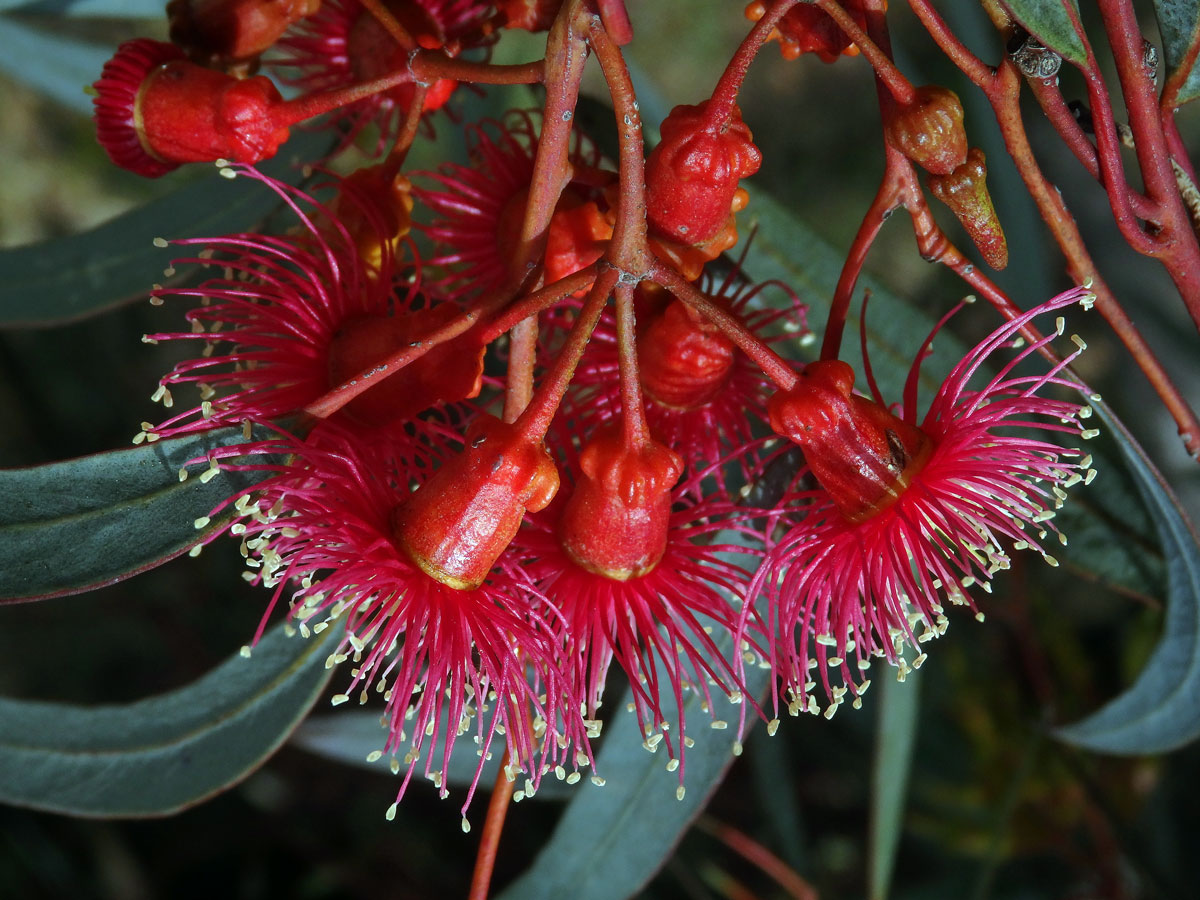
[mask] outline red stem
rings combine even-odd
[[[794,387],[798,377],[792,366],[755,336],[741,321],[695,287],[670,266],[662,262],[657,262],[650,274],[651,279],[664,287],[679,299],[696,310],[718,328],[756,364],[780,389],[789,390]]]
[[[1096,307],[1131,355],[1175,421],[1186,449],[1193,457],[1200,458],[1200,422],[1102,278],[1060,193],[1044,176],[1033,154],[1020,112],[1019,97],[1020,75],[1012,61],[1005,61],[994,71],[987,69],[957,41],[941,19],[929,6],[929,0],[909,0],[912,7],[937,44],[986,95],[992,107],[1006,147],[1025,185],[1066,260],[1068,273],[1077,283],[1091,282],[1096,298]]]
[[[480,342],[487,344],[523,320],[555,305],[576,292],[589,286],[596,276],[597,268],[595,263],[520,298],[509,306],[480,332]]]
[[[1099,0],[1098,5],[1112,51],[1132,132],[1142,177],[1148,196],[1159,205],[1161,222],[1160,249],[1156,255],[1165,266],[1196,326],[1200,330],[1200,247],[1189,216],[1181,199],[1160,117],[1155,87],[1143,62],[1144,47],[1135,12],[1129,0]]]
[[[378,79],[328,91],[304,95],[285,102],[276,107],[272,112],[279,117],[279,126],[292,125],[406,83],[411,83],[413,76],[406,70],[402,70]]]
[[[533,315],[517,323],[511,330],[503,415],[505,422],[514,422],[528,405],[533,395],[534,383],[534,374],[537,358],[538,317]]]
[[[623,272],[631,283],[643,277],[654,260],[646,241],[645,159],[640,114],[633,85],[619,47],[612,41],[598,20],[594,19],[589,30],[589,40],[599,63],[613,102],[619,141],[619,177],[620,191],[614,233],[604,259]]]
[[[525,436],[530,439],[544,437],[572,378],[576,367],[620,275],[619,270],[605,266],[597,277],[569,334],[563,347],[530,403],[516,421]]]
[[[793,900],[819,900],[816,889],[783,861],[760,843],[734,827],[706,816],[697,821],[698,826],[712,835],[776,881]]]
[[[1111,209],[1123,236],[1140,252],[1149,255],[1158,245],[1143,229],[1137,219],[1153,221],[1158,214],[1157,205],[1129,186],[1125,178],[1120,156],[1120,148],[1110,110],[1105,105],[1098,122],[1097,141],[1100,151],[1093,145],[1065,103],[1057,82],[1033,78],[1026,81],[1042,109],[1063,140],[1093,177],[1102,182],[1110,198]],[[1094,91],[1089,77],[1089,101],[1093,107],[1108,101],[1101,81],[1099,92]],[[1099,137],[1101,129],[1105,138]]]
[[[381,0],[361,0],[361,4],[383,27],[396,41],[403,48],[407,50],[415,50],[418,45],[416,41],[403,25],[398,20]]]
[[[633,285],[619,283],[615,290],[620,390],[622,402],[625,447],[636,450],[646,447],[650,440],[649,429],[645,418],[638,363]]]
[[[418,50],[411,56],[408,67],[417,83],[431,84],[438,79],[446,79],[477,84],[508,85],[541,83],[545,75],[546,65],[545,60],[538,60],[526,63],[503,65],[475,62],[448,56],[444,52],[435,50]]]
[[[855,287],[867,255],[885,220],[900,204],[893,165],[888,164],[884,177],[872,203],[864,217],[854,238],[843,265],[828,314],[820,356],[824,360],[838,359],[845,326]],[[890,158],[893,151],[885,146],[885,154]]]
[[[508,779],[506,772],[509,762],[509,756],[507,748],[503,755],[488,806],[467,900],[487,900],[501,836],[514,790],[514,783]]]
[[[709,109],[714,118],[725,120],[730,118],[747,71],[763,45],[767,41],[781,18],[798,0],[776,0],[748,33],[727,65],[712,93]]]
[[[890,57],[890,48],[883,47],[876,42],[874,28],[871,35],[861,29],[857,23],[836,0],[813,0],[814,4],[829,15],[850,38],[873,68],[877,79],[886,86],[892,97],[903,106],[913,102],[915,98],[915,89],[909,80],[900,72]],[[882,14],[877,17],[882,22]]]

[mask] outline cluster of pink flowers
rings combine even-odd
[[[236,163],[225,171],[276,192],[295,220],[287,231],[182,241],[176,266],[197,271],[194,285],[155,289],[153,302],[192,303],[189,332],[148,334],[146,340],[197,342],[201,350],[164,377],[156,397],[172,407],[177,390],[195,388],[199,398],[137,436],[147,441],[226,426],[265,425],[276,437],[225,447],[217,464],[261,469],[264,481],[228,502],[252,579],[270,589],[303,635],[335,627],[344,635],[330,663],[350,663],[350,684],[335,702],[381,695],[388,727],[380,748],[409,779],[417,772],[442,787],[452,753],[469,736],[480,761],[502,754],[506,773],[532,794],[548,772],[572,783],[594,764],[592,745],[614,662],[632,686],[632,707],[649,750],[663,745],[682,794],[688,743],[684,695],[698,693],[715,726],[732,707],[737,743],[749,718],[761,716],[774,731],[778,708],[832,715],[846,699],[857,705],[877,659],[904,673],[923,662],[922,643],[945,632],[947,604],[969,607],[1015,549],[1045,550],[1066,488],[1092,477],[1089,457],[1047,441],[1047,432],[1086,438],[1086,406],[1046,394],[1075,388],[1062,372],[1078,351],[1051,364],[1050,338],[1024,339],[1037,319],[1092,298],[1077,288],[1001,326],[950,372],[922,416],[915,392],[927,344],[917,348],[904,394],[891,406],[868,375],[869,396],[855,392],[852,368],[832,357],[796,367],[781,358],[808,336],[803,303],[783,285],[754,285],[718,256],[738,239],[733,214],[747,202],[737,185],[761,160],[735,104],[715,101],[675,110],[644,170],[652,206],[640,271],[623,268],[631,236],[623,175],[583,137],[553,138],[566,163],[561,187],[532,229],[542,145],[551,123],[528,111],[469,127],[471,163],[406,173],[402,153],[301,193]],[[345,142],[373,121],[387,146],[453,89],[417,81],[385,27],[354,0],[328,1],[273,34],[303,98],[266,101],[261,133],[331,106],[310,99],[337,95]],[[141,43],[105,70],[96,109],[116,160],[158,169],[230,147],[219,102],[206,132],[154,95],[199,82],[215,98],[255,79],[216,83],[179,53],[152,53]],[[453,60],[464,47],[486,48],[495,37],[490,4],[421,0],[403,23],[419,46]],[[800,446],[805,459],[780,497],[758,507],[745,494],[788,446]],[[746,665],[770,666],[775,676],[770,700],[745,695]],[[537,28],[553,4],[525,4]]]

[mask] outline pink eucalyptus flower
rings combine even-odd
[[[407,67],[409,53],[358,0],[323,0],[318,11],[297,23],[275,45],[285,56],[268,61],[283,82],[299,87],[306,93],[348,87],[390,75]],[[440,50],[453,58],[468,48],[486,46],[495,40],[486,24],[492,13],[491,5],[473,0],[408,0],[384,3],[422,50]],[[368,125],[374,124],[381,130],[373,152],[377,155],[397,138],[402,121],[413,101],[416,85],[408,81],[392,89],[353,103],[333,115],[332,122],[346,130],[342,146],[351,144]],[[424,113],[443,107],[459,83],[439,78],[427,91],[423,105]]]
[[[539,117],[524,111],[511,111],[502,122],[488,121],[468,128],[471,144],[471,165],[446,164],[436,173],[418,174],[415,196],[438,217],[421,229],[436,243],[436,254],[427,261],[430,267],[444,266],[449,272],[434,285],[443,296],[456,297],[481,294],[506,286],[527,203],[539,139]],[[597,260],[613,229],[597,203],[602,201],[595,186],[579,179],[608,177],[597,170],[602,157],[589,141],[578,139],[569,152],[576,176],[560,197],[547,234],[544,281],[548,284]],[[421,180],[436,182],[440,188],[420,187]]]
[[[256,581],[276,589],[259,634],[278,600],[288,598],[291,617],[303,635],[337,626],[346,633],[329,665],[352,661],[350,685],[332,701],[345,703],[353,693],[365,704],[373,691],[383,698],[387,728],[380,753],[393,756],[393,770],[407,769],[396,799],[400,801],[415,771],[432,780],[446,797],[445,773],[459,741],[469,740],[479,760],[463,806],[464,821],[486,758],[506,750],[509,773],[527,772],[529,793],[536,789],[543,771],[567,758],[571,746],[559,730],[563,717],[556,700],[562,694],[554,632],[531,581],[509,558],[502,558],[484,584],[472,590],[457,590],[431,578],[407,555],[396,538],[395,511],[428,476],[446,449],[446,433],[435,428],[391,428],[386,441],[359,442],[356,432],[325,422],[303,443],[290,441],[294,457],[234,505],[242,518],[235,526]],[[582,733],[581,726],[568,724],[572,734]]]
[[[1046,441],[1046,431],[1091,438],[1081,422],[1091,411],[1075,402],[1040,396],[1055,385],[1080,390],[1061,373],[1080,351],[1038,373],[1024,374],[1051,337],[1026,345],[1007,362],[996,359],[1005,349],[1024,345],[1017,333],[1036,317],[1077,303],[1087,308],[1094,298],[1087,290],[1075,288],[1004,324],[968,353],[943,382],[918,426],[916,414],[916,379],[928,340],[909,373],[902,409],[894,415],[881,404],[850,393],[854,372],[838,360],[809,364],[795,388],[771,398],[771,425],[804,448],[808,471],[820,486],[785,497],[781,518],[788,530],[772,545],[751,589],[767,597],[773,637],[771,655],[782,697],[792,713],[820,711],[812,690],[820,683],[831,700],[828,718],[846,698],[856,702],[869,683],[865,673],[876,656],[899,668],[899,678],[926,660],[920,645],[945,632],[947,604],[976,609],[970,588],[990,589],[990,577],[1009,566],[1009,549],[1032,549],[1051,565],[1058,564],[1042,544],[1051,533],[1066,543],[1051,521],[1069,486],[1092,479],[1091,457]],[[1003,366],[977,390],[968,385],[989,362]]]

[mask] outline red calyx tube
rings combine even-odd
[[[570,557],[582,568],[611,579],[624,581],[647,574],[661,561],[666,548],[671,507],[671,491],[683,470],[680,456],[658,442],[648,441],[636,448],[626,445],[620,427],[611,427],[600,432],[584,447],[580,459],[581,475],[561,515],[558,528],[559,542]]]
[[[811,472],[845,518],[852,522],[862,522],[889,507],[904,493],[913,478],[926,464],[933,446],[923,432],[872,401],[851,393],[855,376],[850,366],[839,360],[817,361],[806,366],[792,389],[774,394],[767,403],[771,428],[800,446]]]

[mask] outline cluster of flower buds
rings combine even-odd
[[[501,743],[509,777],[525,771],[527,796],[547,771],[574,782],[592,759],[610,667],[625,671],[647,748],[664,745],[683,792],[685,695],[696,694],[718,728],[723,697],[744,727],[749,712],[821,712],[814,688],[823,685],[827,716],[865,691],[873,659],[907,670],[925,658],[904,655],[945,630],[947,604],[974,606],[968,590],[1007,566],[1012,547],[1041,553],[1066,488],[1091,476],[1088,457],[1045,441],[1036,428],[1087,438],[1085,406],[1041,396],[1073,356],[1029,376],[1012,367],[1049,347],[1031,331],[1034,317],[1091,299],[1077,289],[1001,326],[950,373],[921,417],[915,388],[929,342],[917,347],[904,395],[889,405],[867,372],[870,396],[855,391],[852,367],[833,357],[802,365],[783,358],[807,333],[803,303],[784,285],[750,283],[738,264],[717,259],[737,240],[735,218],[762,157],[728,89],[697,105],[676,107],[662,124],[662,142],[642,161],[637,134],[616,165],[573,129],[572,116],[518,112],[466,127],[470,160],[423,172],[404,169],[404,150],[300,192],[230,162],[224,173],[276,192],[297,219],[286,231],[181,241],[177,266],[202,273],[196,283],[155,289],[154,302],[195,301],[188,331],[147,334],[146,341],[195,341],[200,351],[163,377],[155,397],[171,407],[181,386],[195,387],[199,400],[137,435],[149,441],[221,427],[273,429],[275,438],[230,444],[213,463],[262,470],[265,481],[229,502],[253,580],[272,588],[303,632],[344,628],[333,663],[353,659],[352,688],[381,693],[390,727],[382,749],[442,786],[454,739],[472,732],[481,763]],[[153,176],[180,162],[219,157],[249,164],[272,153],[289,126],[314,110],[358,109],[340,122],[354,134],[367,116],[394,138],[396,109],[417,115],[441,102],[436,84],[414,81],[411,59],[487,45],[497,24],[537,30],[582,4],[473,2],[443,0],[361,7],[357,0],[331,0],[275,35],[291,5],[261,28],[289,57],[305,95],[284,102],[266,76],[239,77],[186,60],[182,50],[144,40],[123,46],[96,86],[100,139],[117,160]],[[933,174],[933,189],[977,234],[988,235],[982,155],[967,148],[957,97],[928,87],[887,122],[890,144]],[[619,4],[606,0],[594,14],[552,29],[561,41],[608,20],[628,29]],[[791,457],[779,448],[798,447],[803,456],[771,498],[755,494],[755,483]],[[760,705],[744,688],[747,664],[772,668],[777,689]],[[206,44],[204,59],[246,61],[249,46]],[[226,21],[229,5],[191,3],[188,15]],[[969,383],[989,360],[1012,353],[991,381]],[[778,26],[789,37],[812,9],[797,5]],[[593,43],[602,58],[621,43],[604,37]],[[617,111],[630,128],[635,107]]]
[[[897,106],[885,123],[885,136],[890,145],[928,172],[930,191],[950,208],[991,267],[998,270],[1006,268],[1008,257],[1007,242],[987,189],[985,156],[978,148],[968,148],[961,102],[954,92],[935,84],[916,89],[911,103]]]

